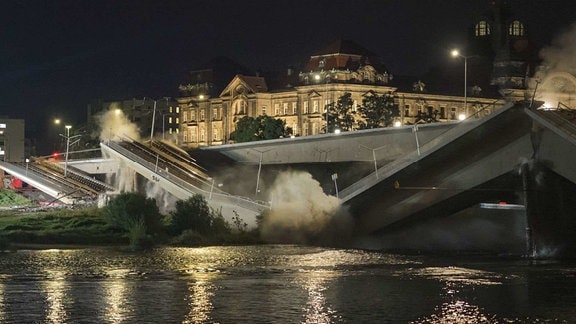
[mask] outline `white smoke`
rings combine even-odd
[[[262,236],[266,240],[271,242],[294,243],[335,244],[341,243],[349,237],[353,228],[352,219],[348,214],[346,210],[341,207],[339,200],[335,197],[326,195],[317,181],[308,173],[296,171],[285,171],[278,175],[270,191],[270,198],[272,207],[271,211],[264,219],[260,227]]]
[[[134,140],[139,140],[139,131],[137,125],[129,121],[126,116],[117,104],[114,103],[110,105],[109,109],[97,117],[98,123],[100,126],[100,135],[99,137],[101,141],[114,140],[118,140],[124,137],[128,137]]]
[[[567,72],[576,76],[576,24],[573,24],[568,30],[553,40],[551,45],[542,49],[540,55],[543,60],[543,64],[549,72],[558,71]]]
[[[161,213],[166,214],[175,209],[177,198],[172,195],[164,190],[159,186],[155,182],[147,181],[145,189],[147,198],[151,198],[155,199],[156,203],[158,206]]]
[[[535,76],[530,85],[531,91],[537,88],[536,99],[545,102],[547,107],[552,108],[560,105],[561,103],[569,107],[575,108],[576,101],[567,98],[568,92],[576,92],[575,86],[563,80],[569,75],[576,76],[576,22],[563,33],[553,39],[551,45],[543,48],[540,52],[542,63],[537,70]],[[560,78],[555,78],[555,76],[560,76]]]

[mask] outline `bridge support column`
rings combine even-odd
[[[534,218],[532,205],[534,201],[533,197],[534,193],[532,189],[532,174],[530,168],[530,163],[524,163],[521,167],[521,171],[523,190],[523,197],[525,209],[526,225],[526,256],[533,259],[536,255],[536,251],[535,242],[533,234],[532,228],[534,224]]]

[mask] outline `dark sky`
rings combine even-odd
[[[0,5],[0,114],[12,118],[25,118],[28,125],[41,125],[54,116],[59,116],[80,122],[85,118],[86,107],[90,100],[174,96],[179,84],[187,82],[186,72],[217,56],[227,56],[253,69],[282,69],[302,62],[313,52],[339,38],[353,40],[381,56],[392,74],[417,75],[449,58],[447,49],[464,43],[466,31],[480,14],[489,8],[489,0],[231,0],[74,0],[66,1],[52,0],[36,1],[3,0]],[[576,0],[517,0],[512,2],[515,12],[527,22],[528,31],[537,43],[548,44],[553,36],[576,20]]]

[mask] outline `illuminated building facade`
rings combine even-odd
[[[20,163],[25,161],[25,125],[23,119],[4,119],[0,118],[0,160],[7,162],[16,162]]]
[[[236,121],[245,116],[255,117],[265,115],[284,120],[295,136],[309,136],[323,133],[326,128],[326,105],[335,102],[346,93],[350,93],[354,103],[352,110],[356,111],[365,96],[372,94],[385,95],[392,95],[400,111],[400,116],[395,120],[401,125],[413,124],[422,113],[435,115],[438,121],[447,121],[489,114],[503,105],[504,101],[498,98],[481,95],[480,91],[471,92],[465,109],[462,95],[435,94],[428,92],[425,84],[416,79],[410,84],[402,86],[398,83],[394,83],[394,77],[375,55],[353,42],[339,40],[311,56],[304,68],[297,73],[291,68],[281,75],[260,76],[236,74],[220,92],[214,92],[213,83],[207,78],[198,78],[196,83],[180,86],[181,96],[177,98],[181,113],[180,145],[185,148],[190,148],[231,143],[230,135],[235,129]]]

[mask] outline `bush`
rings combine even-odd
[[[205,235],[213,232],[213,221],[214,217],[212,212],[206,201],[202,195],[195,195],[186,200],[181,200],[176,202],[175,210],[171,212],[172,222],[172,227],[171,231],[173,235],[177,235],[186,230],[192,229],[200,234]]]
[[[161,215],[154,199],[147,198],[143,195],[138,193],[123,193],[111,200],[104,210],[107,220],[110,225],[124,230],[128,235],[131,247],[144,247],[150,245],[152,240],[151,236],[160,233],[162,228],[162,220]]]

